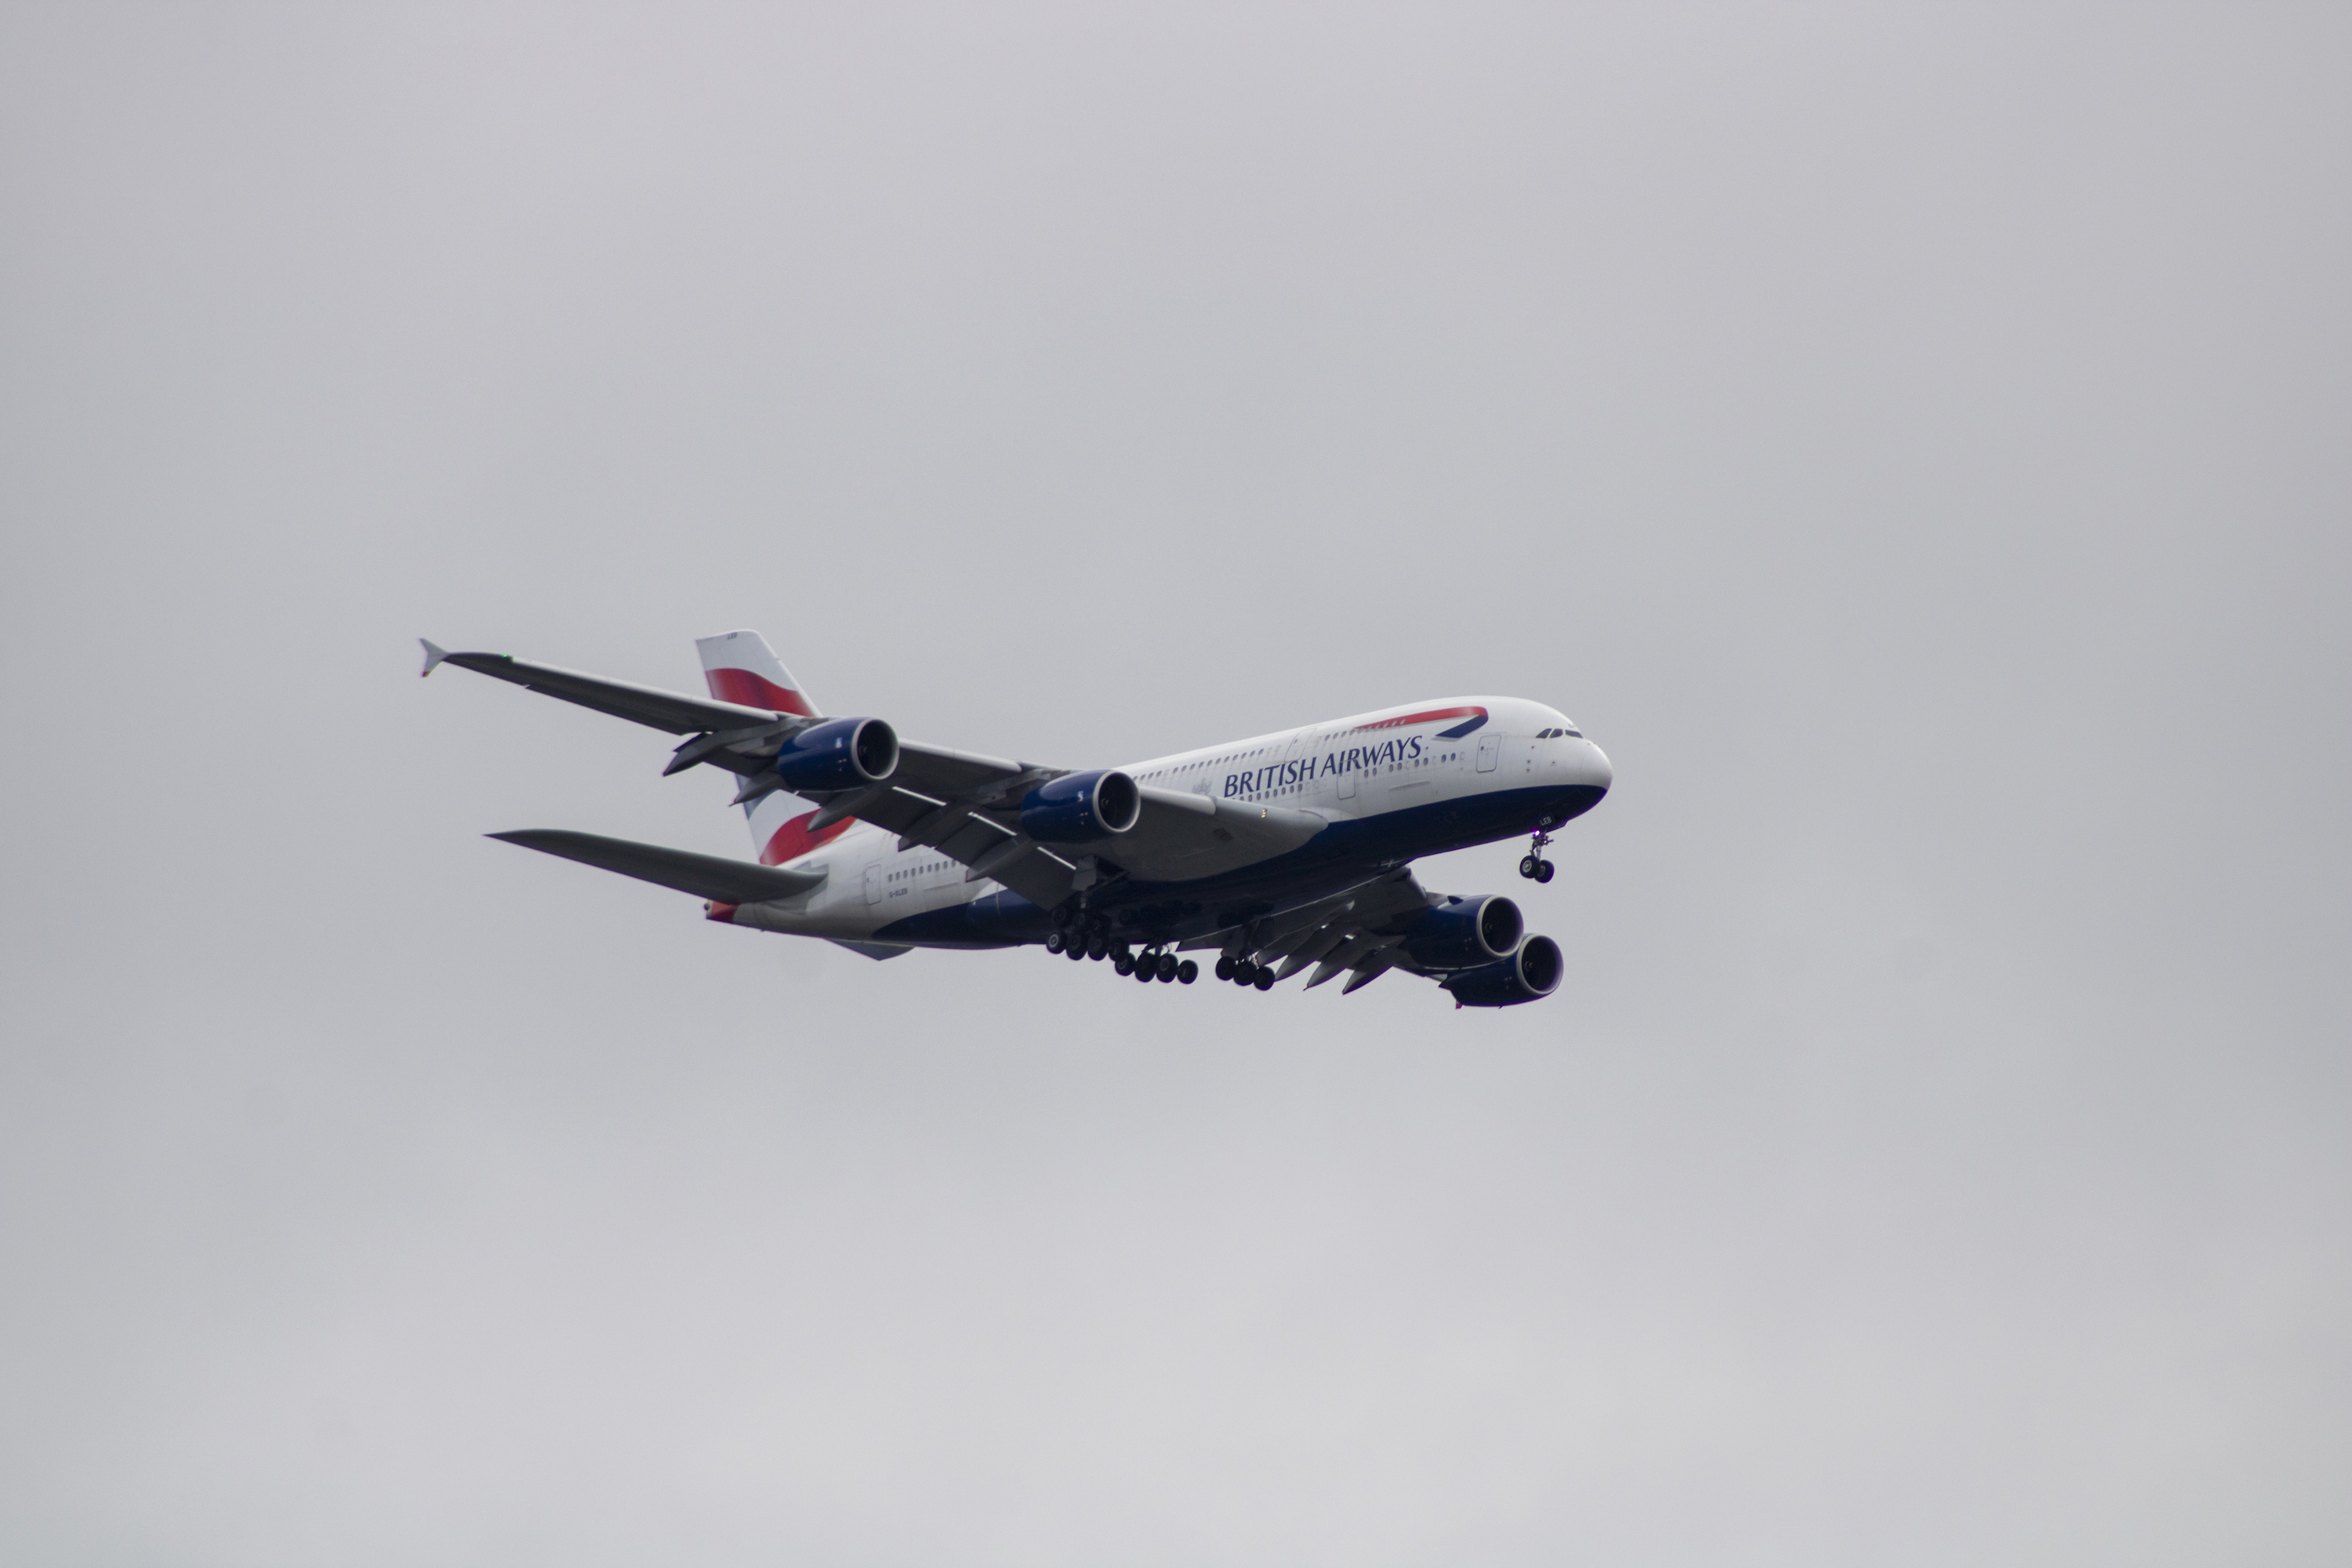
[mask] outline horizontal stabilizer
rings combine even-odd
[[[824,880],[824,872],[787,869],[578,832],[557,830],[518,830],[488,837],[716,901],[744,904],[793,897],[810,891]]]

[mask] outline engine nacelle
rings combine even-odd
[[[1134,826],[1140,815],[1141,792],[1129,775],[1114,769],[1066,774],[1047,783],[1024,797],[1020,813],[1021,828],[1031,839],[1046,844],[1081,843],[1125,833]]]
[[[895,772],[900,749],[892,727],[876,718],[846,718],[828,721],[803,730],[784,742],[772,765],[786,789],[797,794],[817,794],[861,787],[888,779]]]
[[[1559,944],[1546,936],[1528,937],[1513,954],[1497,962],[1453,974],[1441,982],[1442,987],[1454,995],[1458,1005],[1469,1006],[1508,1006],[1543,998],[1557,991],[1564,972],[1564,961]]]
[[[1424,910],[1411,919],[1402,946],[1412,959],[1426,969],[1444,971],[1485,965],[1510,956],[1517,948],[1524,931],[1524,920],[1515,901],[1500,894],[1454,899]]]

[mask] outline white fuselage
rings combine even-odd
[[[1519,698],[1472,697],[1412,704],[1140,762],[1122,770],[1146,788],[1196,795],[1234,803],[1259,803],[1315,815],[1328,823],[1360,823],[1472,796],[1587,785],[1607,788],[1612,775],[1607,757],[1555,709]],[[856,942],[867,940],[910,917],[962,904],[1000,891],[993,880],[967,880],[967,868],[939,850],[916,844],[901,850],[897,834],[856,822],[825,843],[784,863],[796,869],[822,870],[825,880],[804,895],[751,906],[712,905],[710,918],[761,929]],[[1105,855],[1116,857],[1116,840],[1098,846]]]

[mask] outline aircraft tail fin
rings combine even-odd
[[[697,639],[709,695],[720,700],[809,717],[818,716],[816,706],[758,631],[744,629]],[[815,809],[795,795],[778,789],[743,805],[755,854],[762,866],[777,867],[809,853],[848,830],[855,823],[846,819],[811,835],[805,824]]]
[[[753,630],[738,630],[697,640],[709,694],[716,700],[807,717],[818,716],[816,708],[761,634]]]
[[[761,866],[782,867],[847,833],[857,825],[856,818],[844,818],[811,833],[808,824],[818,809],[797,796],[779,789],[745,805],[745,811],[755,853]]]

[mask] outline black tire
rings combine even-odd
[[[1101,936],[1097,935],[1089,938],[1086,945],[1086,954],[1091,960],[1099,961],[1105,957],[1108,952],[1108,944]]]
[[[1123,976],[1131,973],[1135,967],[1135,961],[1127,953],[1120,953],[1114,956],[1113,963],[1117,973]]]
[[[1230,981],[1234,975],[1234,960],[1228,955],[1221,955],[1215,963],[1213,973],[1216,979],[1222,982]]]
[[[1555,867],[1551,862],[1538,862],[1535,879],[1539,882],[1547,884],[1552,880],[1555,871]]]
[[[1196,962],[1188,959],[1181,962],[1178,967],[1176,978],[1179,984],[1188,985],[1193,984],[1199,974],[1199,967]]]
[[[1058,930],[1050,932],[1045,940],[1045,946],[1049,954],[1059,955],[1064,951],[1066,944],[1065,933]]]
[[[1519,865],[1519,874],[1525,879],[1535,879],[1540,875],[1538,869],[1538,863],[1534,856],[1530,855],[1523,858]]]
[[[1172,952],[1162,952],[1159,957],[1156,967],[1158,979],[1162,983],[1172,983],[1176,977],[1180,962]]]
[[[1072,942],[1065,948],[1064,956],[1074,962],[1084,960],[1086,955],[1083,943]]]
[[[1150,984],[1155,980],[1157,973],[1157,966],[1148,959],[1137,962],[1133,969],[1133,975],[1139,983]]]
[[[1275,971],[1269,967],[1258,967],[1252,983],[1256,990],[1262,992],[1270,991],[1275,982]]]

